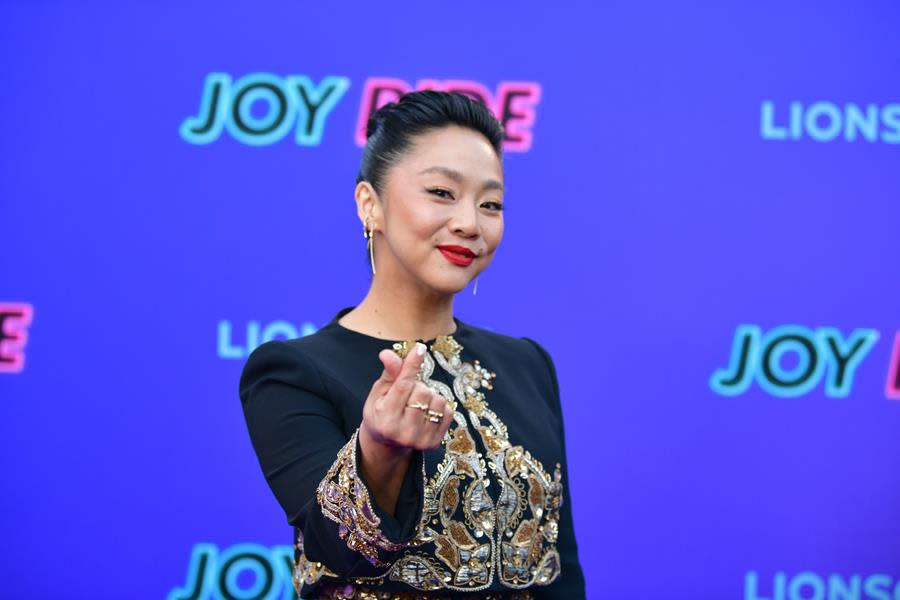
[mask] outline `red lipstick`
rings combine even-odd
[[[464,247],[452,245],[437,246],[438,248],[444,256],[444,257],[454,264],[465,267],[471,263],[476,255],[472,250]]]

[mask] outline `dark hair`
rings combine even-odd
[[[398,101],[387,104],[376,111],[368,120],[366,131],[367,142],[364,149],[357,181],[368,181],[377,192],[381,192],[384,178],[387,171],[411,145],[413,137],[428,130],[448,125],[457,125],[469,128],[484,135],[500,157],[502,153],[503,129],[501,124],[484,104],[460,93],[425,90],[404,94]]]

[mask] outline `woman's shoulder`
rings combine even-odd
[[[558,395],[558,385],[555,365],[550,353],[542,343],[529,336],[517,336],[501,333],[472,325],[466,324],[462,343],[470,342],[472,346],[472,354],[484,361],[488,359],[499,359],[523,374],[533,376],[539,384],[550,389],[554,395]]]
[[[364,336],[354,335],[340,327],[333,320],[311,334],[289,339],[267,341],[256,347],[247,358],[242,371],[240,387],[244,389],[257,381],[274,380],[327,395],[338,383],[342,386],[374,379],[380,369],[379,350],[390,345],[387,340],[377,344],[375,339]]]
[[[249,355],[245,364],[245,370],[249,367],[264,365],[269,367],[281,364],[289,365],[295,368],[299,366],[307,369],[314,368],[323,360],[338,360],[349,359],[357,354],[362,350],[357,345],[340,338],[332,325],[332,323],[310,334],[295,338],[280,340],[272,340],[266,341],[255,348]]]
[[[542,343],[529,336],[516,336],[502,333],[469,324],[465,324],[466,337],[472,340],[481,352],[494,350],[511,356],[520,361],[525,361],[534,364],[548,364],[552,367],[552,360],[549,353]]]
[[[239,386],[242,396],[260,384],[264,384],[268,382],[278,382],[298,386],[302,383],[307,383],[302,387],[308,387],[308,382],[315,381],[318,377],[315,367],[305,356],[305,352],[297,347],[293,340],[271,340],[263,343],[256,347],[249,355],[242,368]]]

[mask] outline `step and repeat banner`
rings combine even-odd
[[[238,378],[249,351],[265,341],[309,335],[365,295],[370,273],[353,195],[366,118],[379,106],[415,89],[457,90],[485,102],[505,124],[506,232],[492,266],[456,298],[455,315],[470,324],[542,342],[556,361],[565,416],[574,519],[590,599],[900,600],[900,5],[894,2],[692,3],[481,4],[8,1],[0,5],[2,164],[0,171],[0,429],[3,598],[290,599],[291,529],[264,480],[247,435],[238,397]]]

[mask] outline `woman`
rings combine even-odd
[[[578,561],[569,497],[559,392],[552,359],[536,341],[491,333],[453,317],[453,297],[489,265],[503,233],[502,127],[485,106],[460,94],[426,91],[411,93],[377,111],[370,120],[355,196],[373,273],[370,290],[358,306],[342,310],[316,334],[297,339],[264,343],[250,355],[241,377],[240,395],[251,439],[266,479],[295,529],[294,585],[302,597],[333,598],[489,598],[584,597],[584,580]]]

